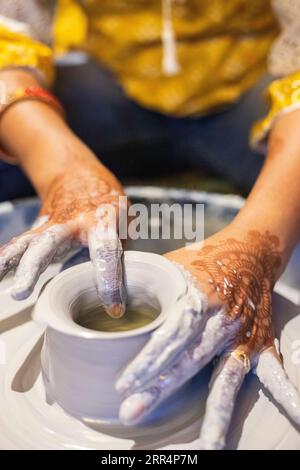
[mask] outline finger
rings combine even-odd
[[[67,239],[57,246],[57,250],[56,250],[52,260],[54,262],[62,262],[63,260],[66,256],[71,250],[73,248],[73,244],[71,239]]]
[[[48,222],[48,216],[39,216],[32,225],[31,229],[19,236],[14,238],[8,243],[0,249],[0,280],[11,270],[15,268],[18,265],[21,258],[28,246],[31,241],[36,235],[36,230]]]
[[[16,273],[12,290],[12,296],[17,300],[21,300],[26,298],[31,294],[40,275],[48,266],[61,243],[66,239],[69,233],[66,227],[62,225],[55,225],[40,234],[35,236],[31,241],[18,266]]]
[[[72,248],[76,249],[76,248],[81,246],[81,243],[78,241],[70,238],[68,239],[67,239],[59,245],[52,260],[54,262],[59,262],[63,260],[65,256],[69,253]],[[49,226],[50,228],[49,216],[47,215],[39,215],[32,225],[31,229],[37,231],[37,229],[40,233],[42,228],[44,232]]]
[[[99,297],[107,313],[114,318],[119,318],[125,313],[126,299],[126,293],[123,281],[123,269],[122,260],[123,252],[121,243],[116,233],[108,234],[93,228],[90,232],[88,238],[88,242],[91,260],[93,264],[96,281],[96,286]]]
[[[274,348],[271,348],[261,353],[259,357],[255,372],[260,381],[270,392],[278,404],[282,406],[293,421],[299,425],[300,425],[300,394],[290,381],[278,357]]]
[[[189,299],[187,305],[179,301],[174,311],[172,311],[162,326],[154,333],[149,341],[139,354],[126,368],[117,382],[115,387],[122,393],[126,393],[140,387],[142,387],[148,382],[159,375],[172,361],[176,359],[180,354],[195,338],[200,336],[205,323],[206,300],[198,288]]]
[[[220,311],[209,318],[204,327],[205,319],[205,313],[202,317],[200,312],[198,325],[190,316],[190,326],[184,335],[184,327],[189,323],[186,320],[185,325],[181,321],[183,315],[176,320],[178,325],[176,329],[171,330],[174,334],[167,335],[161,339],[160,334],[160,329],[154,334],[149,342],[140,353],[135,360],[130,363],[116,383],[116,389],[122,393],[132,393],[160,374],[162,370],[166,370],[172,361],[176,360],[175,352],[177,347],[179,352],[178,357],[179,362],[180,353],[194,340],[194,346],[189,347],[191,357],[190,366],[187,366],[186,373],[189,378],[193,375],[193,364],[196,370],[198,370],[210,361],[213,356],[219,353],[221,348],[225,349],[226,343],[230,341],[238,327],[237,323],[228,322],[227,317]],[[191,310],[186,313],[192,315],[193,311]],[[177,329],[180,332],[176,338]],[[171,344],[170,350],[168,350],[168,344]],[[161,353],[164,358],[159,359]],[[172,344],[173,340],[175,344],[175,349]]]
[[[201,339],[202,350],[200,355],[199,346],[199,339],[194,340],[193,344],[181,354],[177,361],[168,369],[164,370],[155,381],[148,385],[146,389],[134,393],[124,400],[120,408],[120,419],[124,424],[131,425],[136,423],[142,419],[161,403],[164,400],[182,386],[186,382],[196,374],[218,354],[223,350],[227,342],[231,340],[234,335],[235,328],[223,327],[226,320],[221,312],[208,320]]]
[[[226,349],[240,327],[240,322],[238,321],[233,322],[228,320],[227,316],[222,309],[220,312],[211,317],[210,317],[204,330],[200,341],[193,351],[193,357],[194,361],[201,364],[205,363],[206,365],[214,355],[218,355]]]
[[[11,241],[1,248],[0,253],[0,281],[9,271],[17,266],[22,256],[26,250],[30,242],[33,238],[34,234],[29,231],[20,236],[13,239]]]
[[[230,354],[229,356],[223,356],[214,373],[210,385],[210,392],[207,400],[206,409],[200,435],[200,441],[204,450],[218,450],[223,448],[225,444],[225,440],[226,436],[233,412],[236,397],[246,374],[249,370],[242,361],[238,360]]]

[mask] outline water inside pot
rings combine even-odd
[[[75,319],[76,323],[85,328],[92,330],[107,332],[123,332],[140,328],[154,321],[159,316],[159,311],[151,306],[147,305],[133,306],[128,305],[125,313],[122,318],[116,319],[112,318],[107,314],[102,306],[93,306],[85,308],[79,313]]]

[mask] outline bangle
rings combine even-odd
[[[65,117],[64,109],[56,97],[51,93],[45,89],[41,87],[34,86],[30,86],[25,88],[18,88],[6,98],[6,102],[0,107],[0,120],[4,114],[11,106],[20,101],[29,100],[33,100],[40,101],[44,102],[52,107],[59,113],[64,117]]]
[[[65,119],[65,113],[63,107],[55,96],[44,88],[35,86],[30,86],[25,88],[17,88],[13,93],[9,94],[4,105],[0,105],[0,120],[8,109],[16,103],[20,101],[31,100],[40,101],[45,103],[52,107],[56,111]],[[16,163],[17,161],[15,158],[7,154],[0,146],[0,158],[9,163]]]

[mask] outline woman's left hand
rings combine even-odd
[[[146,346],[122,374],[117,383],[117,388],[125,397],[120,409],[120,419],[125,424],[134,424],[140,421],[164,400],[198,372],[215,357],[220,356],[210,384],[210,391],[201,432],[198,441],[186,445],[190,449],[220,449],[224,447],[226,434],[230,423],[236,397],[246,375],[251,369],[296,423],[300,424],[300,397],[294,386],[289,382],[276,349],[272,321],[272,309],[271,304],[273,287],[283,268],[278,238],[268,232],[246,231],[235,231],[228,227],[204,242],[201,246],[197,244],[166,254],[167,258],[183,267],[195,282],[188,301],[181,311],[174,312],[154,334]]]

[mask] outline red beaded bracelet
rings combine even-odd
[[[30,100],[34,100],[43,102],[51,106],[55,110],[63,117],[65,117],[65,113],[63,107],[55,96],[44,88],[35,86],[31,86],[24,88],[17,88],[13,93],[9,94],[4,104],[0,106],[0,120],[7,110],[16,103],[20,101]],[[10,155],[8,155],[0,146],[0,158],[9,163],[16,163],[16,159]]]

